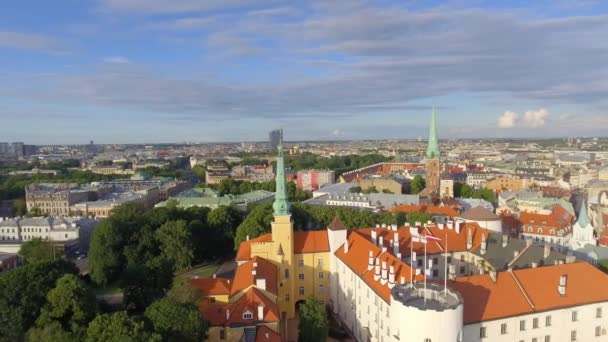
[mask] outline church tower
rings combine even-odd
[[[436,121],[435,107],[433,106],[429,131],[428,143],[426,155],[426,186],[424,194],[429,197],[438,197],[440,192],[440,176],[441,170],[439,145],[437,136]]]
[[[277,263],[278,269],[278,303],[282,318],[293,318],[295,314],[295,306],[293,302],[295,295],[294,266],[294,230],[291,218],[289,201],[288,200],[283,158],[282,141],[278,146],[278,155],[276,161],[276,182],[275,199],[273,205],[273,220],[271,225],[272,237],[274,244],[274,253],[271,257]]]

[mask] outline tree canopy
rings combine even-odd
[[[149,341],[162,341],[159,335],[150,332],[145,329],[145,325],[143,321],[134,317],[129,316],[124,310],[109,314],[104,314],[98,315],[88,326],[85,342],[104,342],[113,341],[117,342],[122,341],[128,342]]]
[[[327,338],[329,330],[329,322],[326,307],[317,300],[313,296],[309,296],[299,308],[299,317],[300,319],[298,328],[299,332],[298,337],[298,342],[310,342],[325,341]]]
[[[30,264],[41,263],[45,263],[50,262],[61,257],[61,254],[59,250],[56,250],[50,241],[39,238],[35,238],[25,242],[21,245],[19,253],[23,258],[26,263]]]
[[[421,175],[416,175],[410,184],[410,193],[413,194],[417,194],[419,193],[426,187],[426,183],[424,179]]]
[[[165,297],[151,304],[145,311],[145,316],[151,323],[155,331],[162,335],[163,339],[169,341],[199,341],[203,340],[206,332],[206,324],[201,318],[198,307],[193,303],[179,303],[170,297]]]

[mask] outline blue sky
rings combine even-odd
[[[481,137],[604,136],[608,135],[608,3],[600,0],[506,1],[399,1],[317,0],[308,1],[252,0],[58,0],[52,1],[6,0],[0,13],[0,141],[24,141],[28,143],[85,143],[92,139],[100,143],[264,140],[271,128],[284,127],[287,140],[320,139],[388,139],[425,137],[431,104],[437,104],[440,135],[444,138]]]

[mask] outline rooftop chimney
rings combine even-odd
[[[387,283],[388,279],[388,274],[387,263],[388,262],[384,261],[382,263],[381,283],[383,285],[385,285]]]
[[[246,237],[247,242],[248,240],[249,242],[250,237],[248,234]]]
[[[264,279],[256,279],[256,287],[260,289],[265,291],[266,289],[266,280]]]
[[[487,246],[486,235],[484,234],[482,234],[482,238],[481,245],[480,253],[483,255],[485,255],[487,250]]]
[[[372,229],[371,234],[372,243],[375,245],[377,244],[377,231]]]
[[[216,277],[218,276],[214,273],[212,277],[214,279],[218,278]]]
[[[544,246],[543,258],[548,258],[551,252],[551,249],[550,245],[546,244]]]
[[[393,224],[392,226],[391,224],[391,227],[393,231],[397,231],[398,227],[397,224]]]
[[[259,321],[263,321],[264,319],[264,307],[261,305],[259,305],[258,308],[258,319]]]
[[[256,269],[257,269],[257,262],[253,262],[253,268]]]
[[[349,245],[348,241],[346,241],[343,246],[344,252],[344,254],[347,254],[349,250]]]
[[[561,275],[559,280],[558,291],[561,296],[565,296],[566,295],[567,279],[567,275]]]
[[[389,274],[389,278],[388,280],[389,284],[389,288],[390,288],[394,287],[395,283],[395,269],[394,265],[391,265],[390,267]]]
[[[253,277],[257,276],[256,275],[256,270],[254,269],[253,268],[252,272],[251,272]]]
[[[505,248],[508,244],[509,238],[508,234],[502,234],[502,247]]]
[[[229,320],[230,318],[230,311],[228,308],[226,311],[226,320]]]
[[[470,228],[467,231],[467,236],[466,241],[467,245],[467,249],[471,249],[472,247],[473,240],[472,237],[472,232]],[[457,227],[459,223],[457,221]],[[457,233],[459,231],[457,228]]]
[[[376,264],[375,267],[374,280],[377,281],[380,279],[380,265],[378,264]]]
[[[494,270],[490,270],[489,273],[491,279],[493,283],[496,283],[497,275],[496,271]]]
[[[405,284],[405,278],[406,277],[402,276],[400,278],[400,284],[403,284],[401,285]]]
[[[384,246],[384,241],[383,236],[380,236],[378,240],[379,242],[379,244],[378,244],[380,248],[383,248]]]
[[[456,221],[455,224],[455,229],[457,234],[460,234],[461,228],[461,223],[460,221]]]
[[[370,249],[369,253],[368,264],[368,271],[371,271],[373,269],[374,265],[374,262],[373,253]]]

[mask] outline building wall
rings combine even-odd
[[[294,299],[294,303],[298,301],[304,300],[312,293],[316,298],[323,303],[328,303],[329,297],[330,260],[329,253],[307,253],[305,254],[295,254],[295,260],[294,275],[293,279],[296,291]],[[300,288],[304,288],[304,294],[300,294]],[[304,280],[300,280],[300,275],[304,276]]]
[[[403,185],[400,183],[392,179],[382,178],[366,178],[368,179],[363,179],[359,182],[359,186],[364,190],[367,190],[374,186],[378,192],[382,192],[383,190],[387,190],[395,194],[403,194]]]
[[[434,193],[439,194],[440,192],[440,174],[441,168],[439,159],[427,159],[426,162],[426,178],[425,178],[427,193],[430,194]]]
[[[515,178],[505,177],[499,177],[494,179],[488,180],[485,187],[492,190],[496,192],[505,191],[517,191],[527,189],[529,185],[526,179]]]
[[[244,334],[245,328],[252,328],[257,326],[237,327],[210,326],[207,332],[207,341],[216,341],[237,342],[241,342]],[[278,327],[278,323],[266,323],[261,325],[267,326],[275,332],[279,332]],[[222,338],[222,330],[224,333],[224,338]]]
[[[608,341],[608,335],[604,332],[608,327],[608,303],[600,303],[571,308],[535,313],[537,314],[519,316],[473,324],[464,325],[464,341],[468,342],[489,341],[495,342],[532,341],[535,337],[537,342],[544,342],[547,335],[551,342],[571,342],[571,332],[576,331],[576,341],[591,342]],[[602,308],[602,318],[596,318],[596,308]],[[480,338],[480,330],[484,326],[486,333],[486,338]],[[572,321],[572,311],[577,311],[577,322]],[[596,327],[601,327],[601,336],[595,337]],[[506,333],[502,335],[501,330],[502,323],[506,325]],[[520,330],[520,321],[525,321],[525,330]],[[546,316],[551,316],[550,326],[546,325]],[[538,328],[533,327],[535,317],[538,321]]]

